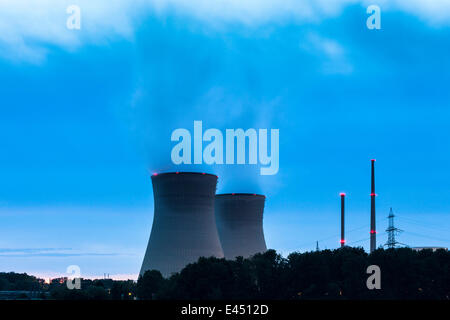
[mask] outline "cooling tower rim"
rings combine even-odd
[[[266,196],[261,194],[251,193],[224,193],[222,194],[216,194],[216,197],[227,197],[238,196],[255,197],[261,197],[266,198]]]
[[[213,174],[201,172],[185,172],[182,171],[178,172],[171,172],[153,173],[152,175],[152,179],[155,178],[163,176],[174,175],[184,175],[182,176],[189,175],[211,176],[217,178],[218,178],[218,176]]]

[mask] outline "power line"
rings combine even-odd
[[[409,218],[402,216],[396,215],[396,217],[407,220],[410,220],[406,222],[409,223],[411,223],[422,227],[427,229],[434,230],[442,232],[448,232],[448,230],[446,230],[432,226],[427,226],[427,224],[429,225],[429,223],[422,222],[414,219]]]
[[[370,240],[370,237],[369,237],[367,238],[366,238],[355,241],[348,243],[348,245],[358,243],[364,241]]]
[[[338,233],[325,238],[319,239],[315,241],[307,242],[296,246],[302,248],[308,246],[310,246],[316,244],[316,242],[321,242],[327,240],[334,239],[332,238],[337,238],[341,235]],[[361,226],[360,227],[354,228],[346,232],[346,234],[348,234],[362,229],[367,228],[367,224]],[[387,220],[387,217],[383,217],[385,218],[380,218],[375,221],[378,223],[382,221]],[[353,243],[355,242],[350,242]]]
[[[427,238],[439,241],[446,242],[450,242],[450,240],[446,239],[439,238],[426,235],[424,235],[408,231],[405,231],[405,233],[418,236],[419,237]]]
[[[363,241],[367,241],[371,239],[370,238],[371,237],[366,238],[350,242],[349,245],[352,244],[358,243]],[[377,235],[382,236],[386,234],[386,232],[384,232]]]

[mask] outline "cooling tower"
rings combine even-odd
[[[187,264],[197,261],[200,256],[208,257],[212,256],[222,258],[223,254],[216,228],[214,214],[214,205],[217,179],[216,175],[197,173],[178,172],[174,173],[153,174],[152,178],[154,201],[154,218],[150,238],[140,272],[141,276],[145,271],[153,269],[159,270],[166,277],[181,270]]]
[[[248,257],[257,253],[267,251],[263,230],[263,215],[265,199],[263,195],[235,193],[237,194],[222,194],[216,195],[215,208],[216,223],[221,244],[226,259],[233,259],[238,256]]]

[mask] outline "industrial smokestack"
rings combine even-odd
[[[344,247],[345,245],[345,198],[346,194],[344,193],[340,193],[341,201],[341,237],[340,241],[341,247]]]
[[[196,261],[200,256],[208,257],[212,256],[222,258],[223,252],[219,240],[215,223],[214,212],[214,204],[217,180],[217,176],[209,174],[181,172],[174,173],[154,174],[152,178],[154,201],[154,218],[150,237],[140,273],[142,276],[145,271],[154,269],[158,270],[166,277],[181,270],[186,265]]]
[[[376,248],[376,232],[375,211],[375,196],[376,198],[375,189],[375,159],[371,160],[371,208],[370,227],[370,252],[373,252]]]
[[[265,200],[265,196],[254,194],[236,193],[234,194],[222,194],[216,195],[215,208],[216,223],[224,254],[226,259],[233,259],[239,256],[246,258],[258,253],[267,251],[263,230],[263,215]]]

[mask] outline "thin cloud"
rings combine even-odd
[[[416,16],[431,25],[438,26],[449,25],[450,11],[450,1],[446,0],[379,0],[375,3],[380,6],[382,10],[399,10]],[[364,3],[368,5],[370,1],[364,1]]]
[[[0,248],[0,253],[34,253],[41,252],[46,251],[44,252],[51,251],[60,251],[73,250],[70,248],[13,248],[15,249],[7,248]]]
[[[53,253],[47,252],[49,253],[30,253],[8,254],[0,254],[0,257],[7,257],[11,258],[24,257],[74,257],[93,256],[101,256],[99,257],[108,256],[118,256],[121,254],[111,253]]]
[[[353,71],[353,67],[346,56],[346,50],[338,41],[324,37],[316,33],[311,32],[306,37],[306,41],[301,43],[300,48],[312,55],[322,57],[322,72],[326,74],[348,74]]]
[[[87,252],[75,252],[70,248],[12,248],[14,249],[6,248],[0,248],[0,257],[7,257],[11,258],[22,257],[72,257],[95,256],[119,256],[125,254],[115,253],[109,253]]]

